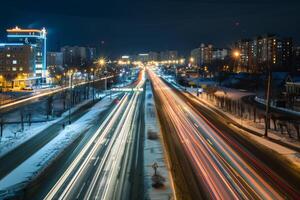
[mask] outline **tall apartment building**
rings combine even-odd
[[[95,48],[84,47],[74,46],[65,46],[61,48],[61,52],[63,53],[63,64],[65,68],[78,67],[84,67],[92,64],[95,58],[95,54],[96,54]]]
[[[202,43],[200,46],[200,64],[201,66],[211,64],[213,56],[213,45],[209,44],[205,45],[207,44]]]
[[[266,35],[264,36],[260,36],[254,39],[246,39],[236,42],[235,47],[240,53],[240,57],[238,61],[238,66],[235,71],[250,72],[262,72],[267,70],[268,66],[274,71],[291,71],[292,67],[293,47],[293,43],[292,38],[281,38],[275,35]]]

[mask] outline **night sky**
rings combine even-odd
[[[38,0],[7,0],[1,1],[0,24],[0,42],[5,40],[5,29],[16,26],[35,28],[46,27],[49,33],[48,37],[49,50],[55,50],[64,45],[89,45],[93,46],[100,45],[102,40],[107,56],[115,56],[121,54],[146,52],[151,50],[156,51],[171,49],[179,50],[182,54],[187,54],[191,49],[199,46],[201,42],[209,42],[214,44],[218,47],[227,47],[238,39],[246,37],[253,37],[259,34],[268,33],[275,33],[285,36],[292,36],[298,45],[300,38],[300,0],[294,0],[178,0],[142,0],[138,1],[114,0],[105,1],[97,0]]]

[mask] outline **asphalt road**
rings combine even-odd
[[[139,132],[140,123],[137,123],[139,118],[139,109],[141,106],[142,96],[142,92],[126,92],[118,105],[111,111],[98,129],[93,133],[91,138],[84,144],[76,156],[44,197],[44,199],[129,199],[131,188],[130,180],[131,178],[132,167],[137,165],[132,165],[133,160],[137,160],[139,150],[134,148],[140,144],[136,139]],[[137,88],[143,87],[143,81],[141,80],[132,85]]]
[[[277,160],[271,157],[250,142],[241,137],[239,133],[235,132],[229,128],[230,125],[223,121],[224,119],[201,104],[190,95],[185,95],[173,89],[159,78],[154,72],[149,71],[156,98],[159,102],[159,108],[168,122],[166,125],[173,131],[165,135],[170,139],[180,141],[176,147],[180,146],[182,153],[186,156],[189,163],[192,167],[192,172],[186,171],[187,174],[194,174],[199,184],[198,186],[202,198],[215,199],[299,199],[299,179],[295,178],[292,172],[285,167]],[[185,165],[184,160],[180,160],[179,165]],[[190,192],[193,192],[192,187]]]

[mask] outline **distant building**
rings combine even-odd
[[[203,43],[202,43],[200,47],[200,64],[201,66],[210,64],[212,61],[212,55],[213,49],[213,45],[209,44],[207,45]]]
[[[176,60],[178,59],[178,52],[173,50],[172,51],[166,50],[168,51],[164,51],[160,52],[160,61]]]
[[[147,53],[140,53],[139,55],[138,53],[137,59],[138,61],[143,62],[148,62],[149,60],[149,54]]]
[[[97,49],[88,47],[70,46],[65,46],[61,48],[61,51],[63,55],[63,65],[65,68],[78,67],[84,67],[92,65],[94,60],[96,59],[96,50]]]
[[[62,67],[63,65],[63,53],[61,52],[48,52],[47,55],[47,66],[50,67]]]
[[[0,83],[1,87],[11,88],[16,87],[24,88],[28,85],[31,85],[30,78],[34,77],[35,73],[35,61],[34,50],[31,45],[27,45],[20,43],[8,43],[6,44],[0,44],[0,77],[1,75]]]
[[[225,60],[226,57],[229,56],[229,50],[227,49],[213,49],[212,56],[212,60]]]
[[[293,72],[297,72],[300,73],[300,47],[295,47],[293,51]]]
[[[237,66],[234,71],[239,72],[262,72],[266,71],[268,65],[274,71],[292,71],[293,51],[293,42],[292,38],[282,38],[275,35],[270,35],[260,36],[254,39],[246,39],[240,40],[235,43],[235,48],[240,52],[240,57],[237,61]]]
[[[152,52],[152,51],[148,53],[149,55],[149,61],[158,61],[159,56],[157,52]]]
[[[238,63],[235,63],[234,70],[236,72],[251,72],[255,71],[254,64],[253,45],[253,44],[252,40],[248,39],[244,39],[242,40],[238,40],[240,41],[236,42],[235,49],[236,47],[239,51],[240,57],[238,61],[235,61]]]

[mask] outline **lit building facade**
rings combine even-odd
[[[27,86],[32,85],[31,78],[34,77],[35,72],[34,70],[35,58],[33,52],[34,50],[31,45],[25,45],[21,43],[6,43],[4,44],[0,44],[0,77],[1,75],[0,86],[3,88],[12,88],[16,87],[23,88]]]
[[[254,39],[247,39],[241,40],[235,43],[235,49],[239,51],[240,56],[238,59],[238,65],[235,71],[238,72],[257,72],[255,73],[264,72],[269,67],[274,71],[291,71],[293,63],[292,64],[293,58],[293,42],[292,38],[282,38],[275,35],[267,35],[263,36],[260,36]]]
[[[21,29],[17,27],[12,29],[7,29],[7,37],[8,43],[21,43],[26,46],[26,45],[30,45],[31,46],[34,59],[33,68],[33,78],[39,79],[40,81],[45,82],[46,78],[47,66],[46,62],[47,52],[47,33],[44,27],[42,30],[34,29]]]

